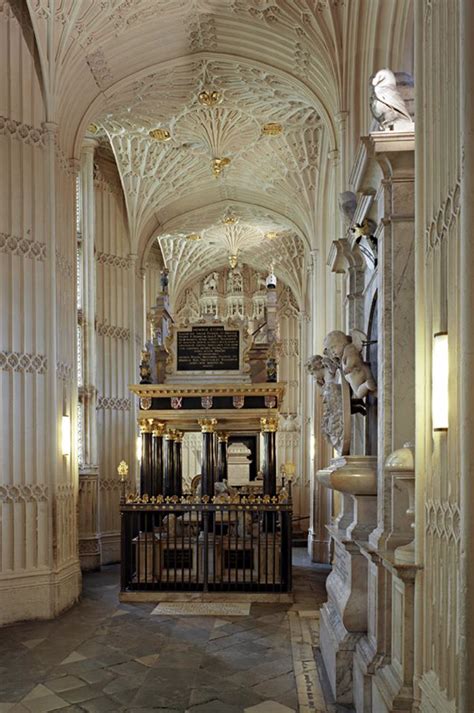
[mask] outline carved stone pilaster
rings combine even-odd
[[[94,466],[88,466],[80,470],[79,477],[79,558],[82,571],[92,571],[100,569],[101,561],[101,557],[100,538],[98,530],[98,498],[99,484],[98,467]]]

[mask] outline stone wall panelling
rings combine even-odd
[[[470,339],[470,326],[463,337],[460,297],[465,281],[472,282],[471,262],[462,262],[460,247],[462,241],[460,109],[464,94],[472,93],[472,89],[460,89],[460,68],[463,63],[459,33],[462,25],[460,13],[463,5],[472,9],[472,3],[454,0],[450,3],[440,2],[415,3],[416,63],[416,179],[417,183],[416,298],[416,433],[416,559],[423,568],[416,581],[415,612],[415,693],[421,713],[446,713],[473,709],[472,659],[468,672],[461,668],[460,652],[466,650],[461,635],[469,620],[461,617],[460,607],[471,607],[472,591],[462,585],[459,574],[461,566],[461,451],[467,452],[473,435],[467,419],[463,419],[469,430],[463,442],[461,431],[461,392],[465,392],[472,412],[470,387],[460,376],[464,338]],[[431,407],[432,345],[434,333],[445,330],[449,333],[449,431],[436,433],[432,430]],[[472,498],[467,498],[464,505],[466,522],[472,521]],[[466,170],[472,170],[472,159],[465,156]],[[466,566],[472,568],[469,553],[465,552]],[[461,698],[470,691],[470,704]],[[472,481],[472,472],[466,472],[467,481]],[[435,111],[437,118],[433,123],[430,118]],[[472,44],[467,25],[468,43]],[[468,371],[473,367],[469,356]]]
[[[130,425],[132,417],[131,402],[128,386],[134,379],[135,364],[131,364],[130,345],[133,340],[134,327],[132,323],[129,305],[131,299],[130,274],[134,272],[134,261],[130,259],[129,239],[125,207],[121,191],[114,189],[119,185],[114,163],[96,154],[95,161],[95,192],[96,318],[97,361],[96,367],[98,450],[99,472],[98,492],[99,506],[98,513],[102,564],[119,561],[120,557],[120,523],[117,466],[122,459],[127,461],[133,468],[135,457],[134,443]]]
[[[14,12],[3,12],[0,19],[0,65],[12,71],[0,73],[0,102],[3,114],[0,124],[0,299],[2,307],[0,322],[0,437],[2,442],[0,476],[0,624],[31,618],[48,618],[56,615],[76,600],[80,590],[76,521],[77,475],[74,452],[67,456],[61,455],[61,416],[73,414],[75,395],[72,377],[75,369],[74,336],[74,258],[74,209],[73,174],[64,170],[57,157],[57,126],[46,123],[39,77],[31,52],[32,32],[25,15],[21,27]]]

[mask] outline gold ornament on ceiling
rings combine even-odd
[[[229,264],[231,269],[234,270],[237,265],[238,259],[238,255],[236,254],[230,254],[228,258]]]
[[[275,136],[280,135],[283,131],[283,127],[281,124],[274,122],[270,122],[263,125],[262,130],[262,134],[269,136]]]
[[[87,132],[94,135],[98,133],[99,129],[99,128],[96,124],[92,123],[87,127]]]
[[[231,163],[231,159],[228,157],[223,157],[221,158],[216,158],[212,159],[212,169],[213,175],[217,178],[222,174],[223,169]]]
[[[278,237],[278,233],[275,231],[269,231],[265,233],[265,237],[270,240],[274,240]]]
[[[202,239],[202,236],[199,234],[195,233],[191,233],[191,234],[186,235],[186,240],[193,241],[197,241]]]
[[[198,100],[200,104],[204,106],[211,107],[215,106],[221,103],[223,98],[221,93],[215,90],[209,90],[203,89],[198,95]]]
[[[226,213],[222,219],[222,223],[226,225],[232,225],[237,224],[238,220],[238,217],[231,213]]]
[[[149,136],[156,141],[165,142],[171,139],[171,135],[169,129],[157,128],[149,131]]]

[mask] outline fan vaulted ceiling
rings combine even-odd
[[[26,0],[33,24],[45,86],[48,120],[59,123],[58,145],[66,156],[78,155],[86,127],[93,122],[108,134],[121,176],[130,224],[131,252],[144,256],[155,238],[159,238],[166,261],[180,254],[177,278],[182,284],[184,277],[226,262],[229,242],[238,241],[241,260],[268,265],[270,254],[276,258],[276,271],[300,296],[304,291],[306,246],[320,240],[327,223],[319,216],[329,208],[322,184],[328,185],[326,164],[329,150],[337,160],[338,136],[349,116],[351,137],[359,135],[366,108],[354,88],[365,85],[375,63],[400,66],[393,48],[402,48],[410,9],[410,0],[382,3],[378,0],[99,0]],[[200,104],[197,97],[202,89],[219,92],[223,101],[211,107]],[[221,217],[231,204],[239,216],[239,228],[231,232]],[[169,142],[159,142],[148,135],[156,127],[170,132]],[[271,136],[261,132],[267,122],[281,123],[282,133]],[[213,173],[213,159],[231,159],[223,164],[217,179]],[[191,232],[200,233],[201,239],[192,243],[184,237]],[[279,234],[271,244],[264,237],[269,230]],[[375,54],[367,48],[378,47]]]
[[[155,72],[136,81],[110,98],[108,110],[99,120],[107,132],[121,173],[132,231],[139,235],[150,223],[155,224],[167,263],[177,251],[180,255],[180,281],[184,274],[195,274],[198,264],[204,269],[226,263],[228,254],[236,254],[247,263],[263,260],[269,268],[269,245],[264,236],[275,231],[278,235],[271,247],[277,272],[301,294],[300,275],[304,236],[311,230],[315,203],[320,140],[322,122],[314,107],[297,93],[291,84],[266,71],[232,61],[190,60],[179,64],[166,72]],[[224,207],[218,214],[211,206],[227,202],[241,204],[235,211],[237,222],[231,225],[223,221]],[[219,101],[210,106],[200,103],[199,96],[201,91],[218,92]],[[198,233],[202,239],[193,246],[184,244],[187,233]],[[281,128],[281,133],[267,135],[263,129],[268,122]],[[168,141],[156,140],[149,134],[156,128],[163,130]],[[229,162],[216,174],[214,160],[223,158]],[[183,267],[190,260],[189,270]]]

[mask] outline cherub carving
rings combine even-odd
[[[339,365],[345,378],[351,386],[355,398],[360,399],[364,398],[370,392],[376,394],[377,387],[369,365],[362,358],[362,350],[366,335],[359,330],[353,330],[350,336],[339,330],[334,330],[327,335],[324,341],[324,353],[338,365]]]

